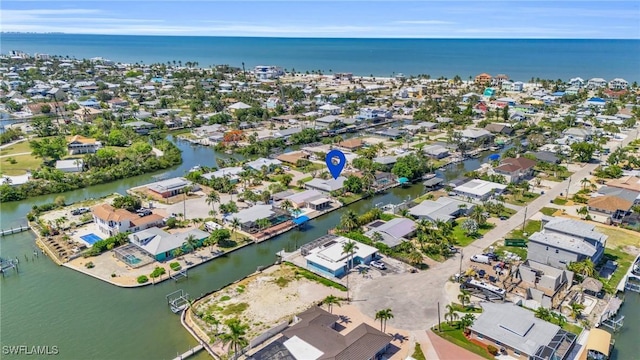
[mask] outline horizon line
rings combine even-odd
[[[67,35],[100,36],[133,36],[156,37],[202,37],[225,38],[253,38],[276,39],[342,39],[365,40],[617,40],[640,41],[640,38],[597,38],[575,37],[522,37],[518,38],[500,37],[408,37],[404,36],[396,37],[391,36],[387,37],[381,36],[374,37],[330,36],[283,36],[251,35],[208,35],[186,34],[114,34],[92,33],[47,32],[22,32],[0,31],[0,34],[33,35]]]

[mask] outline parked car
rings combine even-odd
[[[478,275],[480,278],[484,278],[484,277],[486,274],[485,270],[482,270],[482,269],[478,271]]]
[[[386,269],[386,265],[381,261],[371,261],[369,265],[380,270],[384,270]]]
[[[488,258],[492,261],[498,261],[499,259],[498,255],[494,253],[490,252],[492,253],[486,253],[482,255],[489,257]]]
[[[449,246],[449,251],[452,253],[458,253],[459,251],[459,249],[453,246]]]
[[[491,264],[491,261],[489,257],[485,255],[474,255],[471,257],[471,261],[481,263],[487,264]]]
[[[147,216],[152,214],[152,211],[149,209],[139,209],[137,212],[140,217],[142,217]]]
[[[509,219],[508,218],[507,216],[500,216],[499,219],[504,221],[505,220]]]
[[[81,207],[73,210],[71,212],[72,215],[80,215],[86,213],[90,211],[90,209],[85,207]]]

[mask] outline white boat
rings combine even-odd
[[[189,170],[189,172],[193,172],[201,170],[201,166],[199,165],[197,165],[193,167]]]
[[[632,274],[640,276],[640,258],[638,258],[636,262],[633,265],[632,270]]]
[[[426,173],[428,174],[424,174],[422,177],[423,180],[428,180],[433,178],[437,175],[434,173]]]

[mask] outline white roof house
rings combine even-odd
[[[615,78],[609,82],[609,89],[614,90],[622,90],[627,88],[629,84],[626,80],[619,78]]]
[[[198,229],[193,229],[186,232],[171,234],[164,231],[156,227],[153,227],[128,235],[130,242],[153,256],[169,252],[183,245],[188,237],[192,235],[197,239],[203,239],[209,236],[209,234]]]
[[[72,159],[68,160],[60,160],[56,161],[56,169],[61,171],[64,172],[72,173],[77,172],[81,172],[83,169],[83,160],[81,159]]]
[[[426,200],[409,209],[409,213],[413,216],[419,219],[425,219],[433,222],[438,221],[443,221],[447,222],[452,220],[463,213],[472,209],[476,205],[474,204],[447,197],[439,197],[436,201],[430,200]]]
[[[225,221],[229,222],[233,221],[234,218],[238,218],[241,224],[249,223],[250,222],[254,222],[260,219],[268,218],[274,214],[272,205],[254,205],[254,206],[239,211],[238,213],[232,214],[227,217],[225,217]]]
[[[474,179],[453,189],[453,192],[461,196],[465,196],[478,199],[485,199],[489,198],[493,194],[497,194],[501,193],[506,189],[506,185],[483,180],[479,179]]]
[[[266,166],[267,168],[279,166],[283,163],[282,162],[276,159],[259,158],[259,159],[252,161],[246,163],[245,166],[253,169],[257,171],[261,171],[263,166]]]
[[[223,168],[213,172],[207,173],[202,175],[202,177],[208,180],[210,180],[213,178],[222,178],[227,177],[231,179],[238,179],[238,174],[244,171],[245,170],[241,167],[226,167],[228,168]]]
[[[238,102],[229,106],[228,108],[232,110],[248,109],[252,107],[242,102]]]
[[[330,179],[326,180],[315,178],[305,184],[305,188],[310,189],[314,189],[324,193],[328,193],[332,191],[343,189],[343,185],[347,177],[341,176],[336,179]]]
[[[343,251],[343,246],[346,242],[354,240],[341,236],[335,238],[329,243],[321,247],[316,248],[309,250],[310,254],[304,257],[308,262],[312,262],[334,272],[347,267],[349,262],[350,254]],[[353,255],[354,260],[356,258],[366,259],[371,257],[378,252],[377,248],[361,243],[354,241],[358,245]]]

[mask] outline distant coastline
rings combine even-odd
[[[610,79],[620,77],[632,82],[640,79],[640,40],[568,39],[479,39],[355,38],[302,38],[181,36],[131,35],[82,35],[59,33],[5,33],[0,40],[3,53],[13,50],[81,58],[101,57],[124,63],[165,63],[169,61],[195,61],[204,67],[223,64],[239,67],[244,63],[248,67],[259,65],[275,65],[300,72],[321,70],[325,73],[336,72],[352,72],[356,75],[390,76],[400,73],[407,75],[429,74],[432,78],[460,76],[464,79],[482,72],[507,74],[512,79],[527,81],[533,78],[568,80],[573,77]]]

